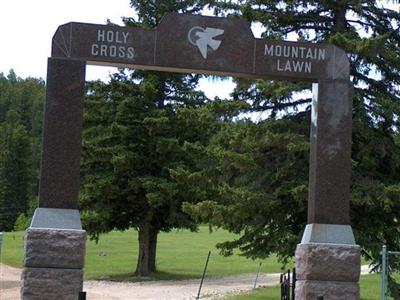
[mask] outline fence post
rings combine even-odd
[[[288,272],[288,280],[286,290],[286,299],[289,300],[290,300],[290,285],[291,277],[291,273],[290,269],[286,272]]]
[[[384,245],[382,247],[382,255],[381,274],[381,300],[386,300],[386,296],[387,280],[387,264],[386,266],[387,260],[387,247],[388,246]]]
[[[253,289],[257,288],[256,287],[259,275],[262,263],[260,261],[258,268],[254,284]]]
[[[295,300],[295,288],[297,279],[296,276],[296,270],[297,269],[293,268],[292,273],[292,292],[291,299],[294,300]]]
[[[205,266],[203,273],[203,274],[200,285],[196,299],[200,299],[200,294],[204,279],[207,269],[209,260],[211,253],[211,249],[208,254]]]

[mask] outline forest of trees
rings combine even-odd
[[[351,220],[358,241],[362,247],[366,256],[378,259],[381,244],[396,248],[400,241],[397,212],[400,207],[399,180],[400,152],[397,138],[400,108],[400,68],[400,35],[399,30],[400,14],[373,1],[210,1],[203,2],[219,16],[240,16],[263,25],[263,38],[282,39],[295,35],[300,40],[332,43],[345,50],[351,62],[351,79],[355,86],[353,117]],[[250,162],[249,167],[237,167],[224,157],[219,163],[225,165],[230,164],[231,180],[228,184],[231,195],[223,203],[208,201],[188,208],[195,215],[230,230],[243,233],[238,240],[221,244],[221,248],[228,252],[238,247],[251,256],[267,255],[277,251],[284,257],[291,255],[299,238],[301,226],[306,220],[308,150],[306,144],[308,139],[310,107],[296,112],[296,107],[310,103],[310,99],[305,98],[294,100],[293,94],[309,88],[308,84],[258,80],[254,81],[237,80],[238,85],[233,94],[233,98],[251,103],[251,111],[270,111],[270,118],[258,124],[249,124],[250,130],[246,130],[235,148],[230,147],[236,140],[230,140],[219,146],[221,150],[240,157],[240,161]],[[246,201],[255,203],[243,207]],[[275,240],[274,235],[282,237]],[[266,129],[260,132],[263,125]],[[261,203],[256,199],[264,199]]]
[[[226,255],[239,248],[246,257],[261,258],[275,253],[284,261],[293,256],[296,245],[299,241],[307,218],[310,100],[305,92],[310,89],[310,84],[301,82],[294,83],[263,80],[246,80],[234,79],[237,84],[230,100],[208,99],[197,90],[199,75],[163,73],[137,70],[122,70],[111,76],[110,83],[88,82],[83,136],[81,210],[85,227],[93,238],[112,230],[138,229],[140,248],[136,272],[141,276],[156,270],[157,233],[175,228],[187,228],[195,231],[200,221],[238,233],[238,239],[220,242],[219,247]],[[351,62],[351,79],[354,85],[351,203],[351,224],[364,256],[378,263],[382,243],[393,249],[400,249],[400,142],[398,129],[400,120],[400,14],[375,1],[315,1],[225,0],[153,1],[131,0],[132,13],[123,19],[127,26],[155,28],[167,12],[201,13],[205,8],[218,16],[239,17],[262,25],[264,38],[275,39],[295,38],[301,41],[332,43],[345,50]],[[0,75],[0,230],[11,230],[19,215],[30,212],[36,201],[41,121],[44,83],[34,79],[21,80],[11,71],[8,77]],[[238,115],[261,112],[268,117],[256,122]]]
[[[12,231],[17,224],[17,229],[23,229],[29,221],[30,216],[37,205],[37,195],[40,154],[43,106],[45,87],[44,81],[31,78],[21,79],[11,70],[7,76],[0,72],[0,231]]]

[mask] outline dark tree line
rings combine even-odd
[[[22,229],[29,221],[29,216],[36,205],[38,181],[38,173],[40,157],[40,150],[41,130],[44,93],[44,81],[31,78],[21,79],[11,70],[7,76],[0,74],[0,231],[9,231],[13,230],[17,220],[18,229]]]

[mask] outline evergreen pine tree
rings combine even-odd
[[[33,208],[37,206],[37,188],[40,153],[41,127],[42,121],[44,93],[44,81],[32,78],[21,79],[11,70],[7,77],[0,73],[0,231],[8,231],[13,229],[16,219],[21,215],[29,215],[33,213]]]
[[[400,176],[398,132],[400,107],[400,36],[399,32],[400,12],[385,7],[390,1],[273,1],[243,0],[235,1],[203,0],[218,16],[241,16],[252,22],[259,22],[265,28],[262,37],[272,39],[294,38],[301,41],[333,43],[346,51],[351,63],[351,79],[355,86],[353,117],[352,173],[351,190],[351,222],[358,242],[362,247],[362,254],[379,264],[381,246],[385,244],[392,249],[400,249],[398,220]],[[234,98],[251,103],[253,111],[268,111],[270,119],[258,125],[266,130],[263,135],[251,126],[244,134],[243,142],[238,149],[222,143],[219,147],[231,153],[230,157],[246,155],[250,158],[251,166],[244,168],[233,168],[237,180],[227,183],[222,193],[226,200],[221,203],[209,201],[195,206],[187,205],[186,210],[198,217],[242,234],[238,240],[220,244],[221,248],[228,253],[238,247],[249,257],[264,256],[276,251],[283,259],[293,255],[296,243],[300,242],[301,230],[306,221],[308,151],[304,143],[308,141],[310,106],[310,100],[308,96],[293,97],[310,86],[305,83],[237,80],[238,85],[234,92]],[[221,160],[215,154],[216,164],[235,164],[226,160],[227,154]],[[258,186],[250,184],[254,174],[258,174]],[[236,145],[236,135],[231,132],[230,143]],[[247,140],[256,143],[246,149]],[[299,156],[291,155],[293,149]],[[305,128],[295,124],[304,124]]]
[[[198,160],[204,155],[208,141],[224,119],[229,118],[238,110],[235,103],[222,104],[218,101],[210,105],[202,92],[196,91],[199,75],[166,73],[137,70],[123,70],[113,75],[109,84],[94,82],[89,87],[89,95],[85,103],[85,122],[82,167],[83,181],[81,197],[85,227],[94,239],[101,233],[115,229],[124,230],[132,227],[138,229],[139,251],[136,272],[137,276],[144,276],[156,270],[156,250],[158,233],[176,228],[186,228],[194,230],[197,226],[192,217],[182,211],[182,202],[197,202],[206,199],[207,192],[198,187],[198,183],[205,180]],[[167,12],[194,13],[199,12],[202,6],[194,1],[131,1],[131,5],[137,13],[138,18],[124,18],[125,23],[129,26],[152,28],[156,27]]]

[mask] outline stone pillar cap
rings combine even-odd
[[[342,244],[356,245],[355,239],[350,225],[324,224],[320,224],[314,223],[312,224],[307,224],[302,239],[301,244],[314,243]]]
[[[79,211],[74,209],[66,209],[44,208],[36,208],[31,224],[30,228],[45,228],[54,229],[77,230],[82,230],[82,227],[80,218]]]

